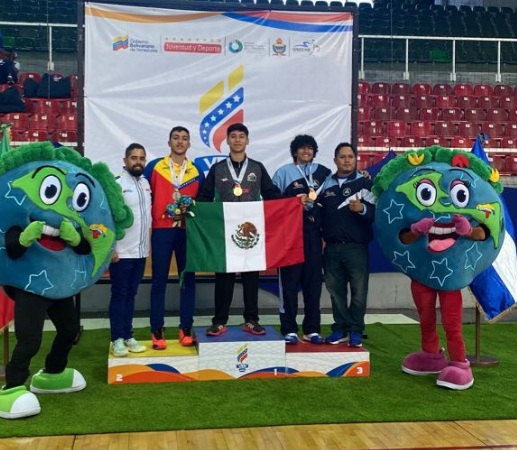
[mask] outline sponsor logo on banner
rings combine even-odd
[[[112,39],[113,51],[128,50],[132,52],[149,53],[159,53],[159,45],[156,44],[147,39],[130,38],[128,34],[124,36],[118,36]]]
[[[221,155],[208,155],[204,156],[195,158],[194,163],[201,171],[203,171],[205,176],[207,175],[211,167],[218,162],[223,160],[228,157]],[[228,180],[222,180],[223,182]]]
[[[204,40],[189,38],[170,39],[165,37],[164,48],[164,52],[185,53],[217,54],[222,54],[223,46],[220,40],[211,40],[209,43],[205,38]]]
[[[229,126],[235,123],[244,122],[244,66],[240,65],[230,72],[226,80],[219,80],[215,85],[209,86],[205,92],[201,97],[199,103],[199,110],[202,118],[199,125],[199,131],[200,137],[205,146],[221,153],[221,143],[226,140],[226,131]]]
[[[312,55],[320,50],[320,47],[315,43],[315,39],[309,39],[311,40],[306,40],[299,44],[293,45],[291,49],[292,54],[299,54]]]
[[[113,51],[125,50],[128,49],[128,43],[129,37],[127,34],[124,36],[118,36],[112,39],[112,45]]]
[[[248,344],[246,343],[237,350],[237,360],[238,364],[236,364],[236,368],[240,371],[238,372],[244,373],[249,367],[249,365],[243,362],[248,358]]]
[[[275,57],[276,56],[286,56],[287,45],[285,43],[282,38],[277,38],[273,44],[272,45],[272,49]]]
[[[237,39],[230,41],[228,48],[231,53],[240,53],[243,49],[243,43]]]

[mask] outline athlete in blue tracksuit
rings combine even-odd
[[[286,344],[298,344],[298,326],[296,320],[298,309],[298,288],[301,284],[304,301],[303,339],[318,344],[325,342],[320,333],[321,318],[320,311],[320,299],[322,287],[322,247],[320,209],[313,201],[306,206],[304,214],[303,230],[305,263],[280,268],[280,310],[281,332],[285,335]],[[318,146],[314,138],[308,135],[297,135],[289,146],[293,159],[293,163],[285,165],[278,169],[273,178],[273,182],[286,198],[304,194],[315,200],[319,190],[324,181],[330,173],[329,169],[313,161],[318,151]]]

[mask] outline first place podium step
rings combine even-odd
[[[145,352],[124,357],[115,357],[110,354],[108,361],[108,384],[117,384],[188,381],[231,380],[262,378],[325,377],[368,377],[370,373],[370,355],[366,348],[351,348],[345,344],[333,345],[327,344],[317,345],[301,341],[296,345],[286,345],[283,336],[272,327],[267,326],[265,335],[257,336],[244,331],[241,327],[229,327],[227,332],[219,336],[206,336],[204,328],[195,327],[196,347],[183,347],[176,341],[168,341],[168,349],[160,351],[153,350],[151,341],[141,342],[150,349]]]

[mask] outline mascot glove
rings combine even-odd
[[[46,224],[42,221],[35,221],[30,223],[20,235],[19,237],[19,241],[21,245],[27,248],[31,246],[36,240],[40,239],[43,233],[43,229]]]
[[[65,219],[61,222],[60,229],[60,238],[74,247],[78,246],[81,241],[81,237],[71,222]]]
[[[410,228],[412,233],[417,236],[419,236],[430,233],[429,232],[429,231],[434,224],[434,219],[432,218],[425,218],[413,224],[412,224]]]
[[[456,232],[458,235],[463,236],[469,235],[472,231],[472,227],[468,220],[463,216],[456,214],[453,217],[452,222],[455,226]]]

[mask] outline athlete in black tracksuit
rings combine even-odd
[[[320,299],[322,288],[322,255],[321,218],[320,207],[314,203],[310,203],[304,210],[303,232],[305,263],[284,267],[279,270],[280,294],[280,312],[281,330],[288,344],[296,344],[298,340],[296,334],[298,330],[296,319],[298,308],[298,289],[301,284],[304,301],[304,318],[302,326],[304,339],[316,343],[324,343],[323,339],[320,335],[321,316],[320,311]],[[291,144],[291,152],[294,162],[281,167],[274,175],[273,181],[285,197],[292,197],[302,194],[309,194],[311,189],[316,193],[330,173],[328,168],[313,162],[318,147],[313,137],[306,135],[300,135],[295,138]]]

